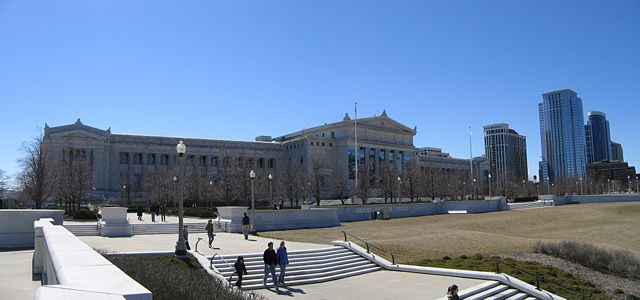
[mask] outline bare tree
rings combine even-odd
[[[375,176],[371,173],[367,167],[358,170],[358,186],[355,192],[358,197],[362,200],[362,204],[366,204],[368,199],[370,196],[375,185],[375,180],[376,180]]]
[[[393,202],[394,193],[397,182],[396,178],[397,178],[398,173],[396,168],[392,161],[384,160],[380,165],[380,177],[379,184],[382,189],[382,193],[384,198],[386,204],[389,198]]]
[[[422,188],[423,179],[422,181],[423,175],[418,167],[416,158],[412,159],[404,164],[402,183],[407,193],[409,194],[412,203],[417,197]]]
[[[174,197],[174,189],[173,178],[175,171],[171,168],[161,168],[152,173],[152,175],[145,177],[145,188],[149,201],[158,203],[167,202]]]
[[[313,194],[316,201],[316,206],[320,206],[321,195],[324,187],[325,181],[323,174],[321,174],[321,168],[320,164],[316,159],[312,159],[311,163],[311,167],[308,174],[310,185],[312,195]]]
[[[345,177],[344,175],[340,175],[336,177],[335,182],[335,197],[339,199],[341,201],[341,205],[345,205],[345,202],[348,197],[348,182]]]
[[[56,170],[56,191],[59,196],[66,201],[68,214],[76,212],[76,208],[80,209],[81,200],[85,199],[93,184],[93,174],[90,163],[86,157],[85,150],[64,149],[62,159],[58,162]]]
[[[0,170],[0,209],[2,206],[1,200],[4,199],[6,190],[7,190],[8,186],[8,179],[3,170]]]
[[[22,193],[35,203],[35,208],[41,208],[43,202],[51,196],[54,179],[52,175],[53,168],[51,167],[51,163],[48,157],[48,153],[44,144],[43,136],[41,135],[30,142],[23,145],[22,150],[25,156],[17,161],[21,168],[20,172],[17,176],[17,184]]]
[[[296,207],[299,195],[300,196],[301,192],[299,188],[301,184],[300,173],[301,173],[298,167],[289,159],[281,170],[281,174],[278,176],[279,180],[278,181],[280,186],[279,190],[282,192],[282,197],[290,201],[290,206],[293,207],[294,205],[294,199],[296,202]]]

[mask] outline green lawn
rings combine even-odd
[[[568,273],[556,268],[533,262],[526,262],[509,259],[487,258],[480,255],[476,255],[472,257],[462,256],[457,258],[429,259],[411,263],[415,265],[434,267],[492,272],[497,272],[496,262],[499,263],[500,272],[510,275],[536,286],[536,274],[541,274],[544,279],[540,280],[540,287],[548,291],[568,299],[581,299],[581,295],[584,295],[585,299],[611,299],[587,282],[579,279]],[[558,286],[558,285],[568,288],[566,290]]]

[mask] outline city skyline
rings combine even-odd
[[[469,157],[468,126],[472,127],[474,157],[483,154],[483,125],[505,122],[528,139],[528,171],[530,178],[539,171],[540,145],[537,108],[541,93],[566,88],[576,90],[584,101],[584,111],[605,111],[611,124],[611,139],[623,145],[627,162],[636,167],[640,159],[640,144],[631,128],[640,107],[634,88],[640,73],[639,43],[629,38],[640,25],[633,13],[640,5],[631,1],[609,5],[595,1],[584,6],[573,3],[502,3],[483,5],[470,2],[460,8],[453,4],[411,2],[401,7],[382,1],[363,8],[355,2],[317,4],[284,2],[280,6],[267,4],[191,3],[164,2],[151,8],[143,3],[110,3],[98,1],[93,3],[3,2],[0,19],[0,100],[10,105],[0,123],[5,144],[0,151],[0,168],[11,175],[16,173],[21,144],[42,132],[45,123],[55,126],[71,123],[77,119],[102,129],[111,127],[114,132],[168,136],[252,140],[260,134],[276,136],[333,120],[338,122],[346,111],[353,116],[353,101],[359,101],[358,117],[369,117],[386,110],[390,117],[419,130],[414,145],[438,147],[458,158]],[[576,70],[580,72],[548,72],[552,70]],[[390,21],[383,24],[377,21],[382,17]],[[597,16],[598,25],[590,21]]]

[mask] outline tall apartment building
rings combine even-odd
[[[611,160],[615,160],[619,161],[624,162],[624,159],[622,146],[620,143],[612,142],[611,141],[612,149],[612,156]]]
[[[585,131],[587,155],[587,164],[589,164],[606,160],[612,160],[612,152],[610,134],[609,123],[604,113],[597,111],[592,111],[588,113],[588,121],[585,127]]]
[[[484,126],[484,133],[485,155],[490,163],[490,171],[494,179],[495,185],[498,189],[505,187],[509,182],[513,183],[517,183],[528,179],[526,143],[526,137],[517,133],[515,130],[509,128],[509,124],[504,123],[494,124]]]
[[[550,180],[574,178],[584,178],[586,171],[586,153],[584,122],[582,100],[578,97],[576,92],[568,89],[544,93],[543,100],[539,105],[540,131],[541,137],[542,159],[540,163],[540,180]]]

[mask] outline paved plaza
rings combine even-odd
[[[0,251],[0,299],[33,299],[34,295],[36,289],[41,286],[39,278],[36,280],[32,280],[32,264],[33,250],[23,250],[19,251]]]

